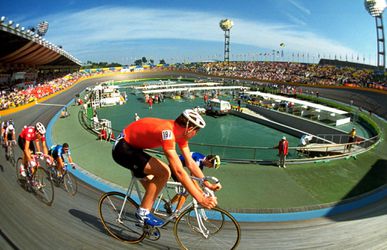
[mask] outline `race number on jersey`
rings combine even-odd
[[[162,140],[172,140],[173,138],[173,134],[171,130],[163,130],[162,133]]]

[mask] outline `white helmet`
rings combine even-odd
[[[191,109],[186,109],[183,113],[182,112],[183,116],[187,118],[189,122],[193,123],[196,126],[200,128],[204,128],[206,125],[206,124],[204,120],[199,113]]]
[[[11,123],[8,127],[9,130],[14,130],[14,127]]]
[[[36,129],[40,134],[44,135],[46,132],[45,126],[40,122],[37,122],[35,126]]]

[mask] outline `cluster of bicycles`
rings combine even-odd
[[[172,198],[175,194],[187,193],[180,182],[168,182],[154,206],[153,213],[164,218],[165,223],[158,227],[138,226],[135,214],[139,206],[139,201],[143,198],[138,179],[133,177],[125,194],[120,192],[107,192],[101,196],[98,206],[99,214],[102,224],[109,234],[115,238],[128,243],[138,243],[146,239],[154,241],[159,239],[161,235],[160,229],[165,229],[170,222],[174,223],[173,228],[173,233],[179,246],[183,249],[234,249],[240,244],[241,232],[239,224],[230,213],[218,207],[207,209],[200,206],[197,201],[190,196],[185,205],[178,211],[175,206],[170,206]],[[50,157],[41,153],[32,154],[33,160],[38,164],[34,167],[26,166],[26,176],[22,175],[20,170],[22,163],[22,158],[15,159],[14,149],[15,143],[9,143],[6,147],[6,158],[16,169],[17,182],[25,189],[33,194],[46,205],[51,206],[54,200],[54,186],[61,187],[71,195],[76,195],[78,186],[77,181],[68,168],[75,168],[75,164],[70,164],[65,161],[65,167],[63,172],[57,171],[55,162],[50,162]],[[213,177],[198,178],[190,177],[201,186],[207,195],[213,195],[212,191],[204,188],[203,181],[218,181]]]
[[[49,206],[51,206],[54,200],[54,185],[58,187],[63,187],[63,189],[72,195],[76,194],[78,185],[75,177],[68,170],[70,167],[75,169],[75,164],[66,163],[62,174],[61,172],[56,170],[56,162],[51,162],[49,156],[41,153],[37,153],[31,155],[35,163],[36,161],[36,166],[33,167],[29,166],[25,167],[25,175],[22,175],[21,171],[21,165],[23,164],[21,156],[19,157],[14,165],[16,171],[16,175],[17,181],[23,188],[30,192],[34,193],[35,196],[44,203]]]

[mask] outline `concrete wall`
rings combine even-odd
[[[338,135],[333,137],[333,142],[340,143],[339,139],[340,137],[339,135],[346,135],[348,134],[344,131],[330,127],[326,125],[319,123],[303,118],[289,114],[270,109],[268,109],[258,106],[251,105],[247,104],[246,107],[255,112],[265,117],[271,121],[255,117],[251,118],[243,117],[251,120],[253,119],[260,123],[274,128],[284,132],[295,136],[300,137],[306,132],[314,135],[325,134],[329,134]]]
[[[270,127],[285,133],[296,137],[300,137],[306,133],[306,132],[289,126],[276,122],[248,114],[240,112],[233,110],[231,110],[231,114],[235,115],[242,118],[255,122],[259,123],[266,126]]]

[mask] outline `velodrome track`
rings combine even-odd
[[[178,249],[170,226],[165,230],[161,230],[161,239],[155,242],[147,240],[138,245],[127,245],[116,240],[106,234],[98,218],[97,202],[101,193],[83,182],[80,186],[76,197],[71,197],[62,190],[55,188],[55,199],[52,207],[48,207],[36,199],[32,194],[25,191],[16,183],[15,170],[4,158],[4,154],[1,150],[0,163],[0,249],[143,249]],[[387,249],[387,196],[383,200],[358,210],[338,216],[305,221],[266,223],[241,223],[242,239],[239,249]],[[32,123],[39,120],[46,124],[61,108],[57,106],[37,105],[12,115],[18,132],[24,124]],[[67,104],[77,93],[97,80],[86,80],[65,92],[45,102],[45,104]],[[343,100],[348,99],[348,95],[343,93]],[[319,93],[324,96],[323,89]],[[20,150],[16,153],[20,156]]]

